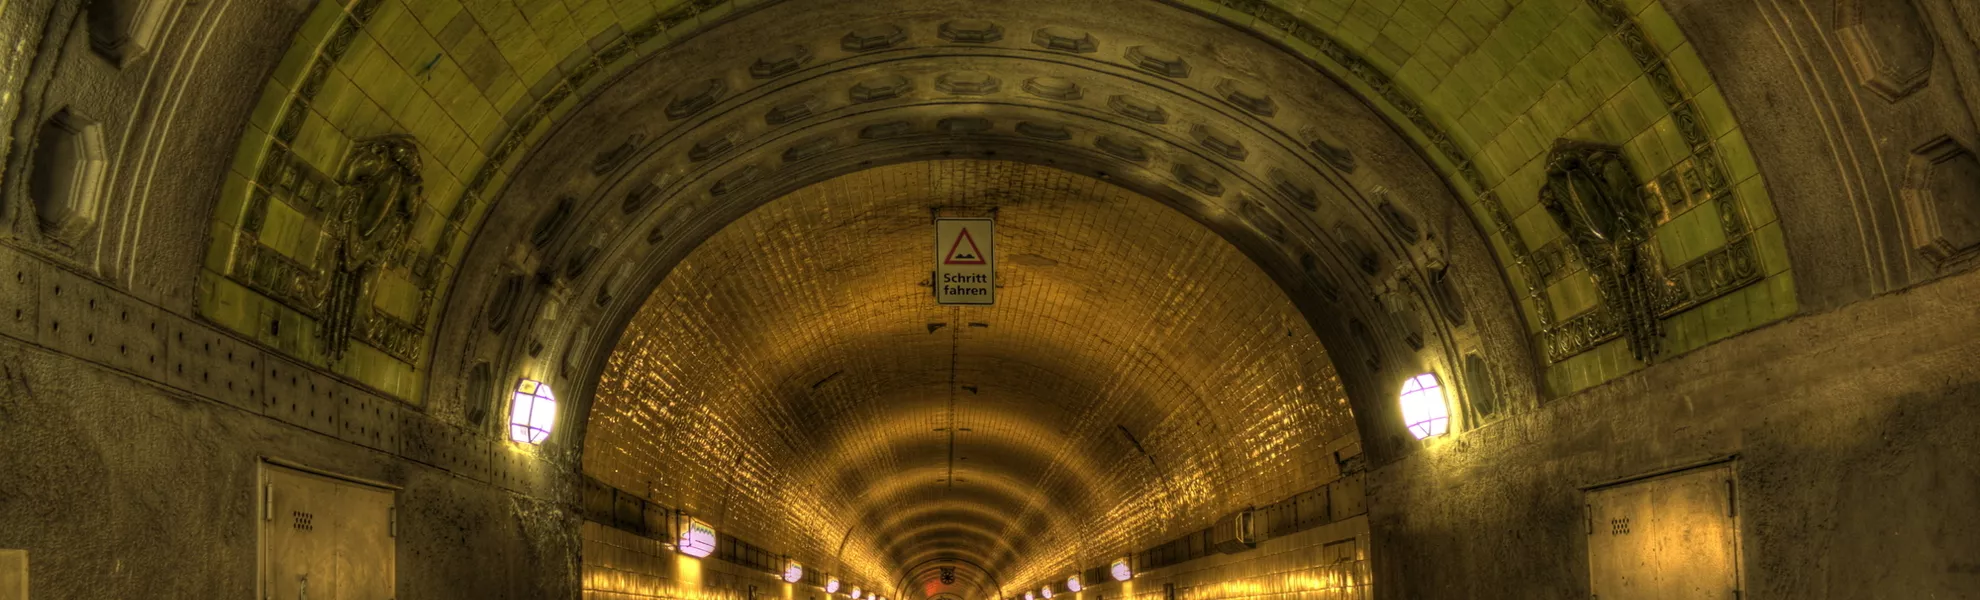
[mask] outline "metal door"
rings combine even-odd
[[[0,600],[28,600],[28,556],[26,550],[0,550]]]
[[[1733,464],[1724,463],[1591,490],[1587,494],[1589,555],[1592,595],[1599,600],[1676,600],[1737,599],[1739,591],[1739,557]]]
[[[263,600],[391,600],[395,590],[394,491],[278,466],[263,464],[260,570]]]

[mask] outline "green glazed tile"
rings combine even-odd
[[[1774,303],[1773,311],[1777,318],[1784,318],[1793,316],[1798,309],[1798,302],[1796,296],[1796,289],[1791,272],[1783,272],[1767,278],[1766,283],[1771,289],[1770,296]]]
[[[1715,145],[1723,165],[1727,168],[1730,181],[1741,181],[1758,174],[1758,166],[1742,132],[1732,131],[1716,141]]]
[[[1514,218],[1514,229],[1528,243],[1529,247],[1537,248],[1557,237],[1562,235],[1556,223],[1543,207],[1535,206]]]
[[[1763,281],[1761,283],[1749,286],[1742,291],[1747,301],[1747,310],[1750,321],[1750,326],[1756,328],[1777,321],[1787,315],[1777,313],[1776,309],[1778,305],[1773,297],[1774,289]]]
[[[1667,225],[1656,229],[1653,234],[1653,238],[1657,241],[1660,250],[1665,259],[1667,267],[1677,267],[1683,265],[1694,253],[1688,245],[1685,237],[1680,234],[1680,228]]]
[[[1697,94],[1693,100],[1706,123],[1708,134],[1715,137],[1721,137],[1735,130],[1736,124],[1729,108],[1719,88],[1713,86]]]
[[[1646,37],[1656,48],[1667,51],[1683,44],[1685,40],[1676,22],[1660,4],[1651,1],[1637,16],[1636,20],[1641,25]]]
[[[1706,68],[1693,47],[1688,42],[1673,50],[1669,55],[1669,62],[1680,79],[1680,84],[1683,90],[1689,91],[1702,90],[1710,87],[1712,83]]]
[[[1675,119],[1667,116],[1659,120],[1652,126],[1662,144],[1663,152],[1670,162],[1663,167],[1667,170],[1683,159],[1690,157],[1692,153],[1690,144],[1685,140],[1683,134],[1679,132]],[[1647,176],[1646,173],[1638,176]]]
[[[1759,228],[1753,234],[1756,252],[1759,256],[1764,274],[1773,275],[1787,271],[1791,266],[1779,223],[1775,222]]]
[[[1599,302],[1592,277],[1584,275],[1574,275],[1563,278],[1549,288],[1548,298],[1555,315],[1561,318],[1567,318],[1581,314],[1596,306]]]
[[[1750,228],[1763,226],[1776,221],[1776,214],[1765,186],[1763,176],[1756,175],[1736,185],[1736,197],[1743,206],[1748,219]]]
[[[415,0],[407,8],[411,15],[431,33],[440,31],[464,10],[461,4],[455,0]]]
[[[250,117],[250,124],[265,131],[274,128],[290,96],[289,90],[273,80],[265,83],[256,105]]]

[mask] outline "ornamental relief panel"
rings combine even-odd
[[[355,142],[339,177],[326,177],[295,157],[271,156],[264,164],[265,188],[256,188],[234,243],[234,259],[225,276],[271,298],[314,321],[315,352],[335,364],[356,340],[407,363],[418,364],[421,339],[437,283],[429,255],[422,255],[408,244],[416,205],[422,194],[421,161],[416,143],[408,136],[390,136]],[[416,293],[404,293],[409,282]]]
[[[1541,201],[1566,236],[1535,251],[1524,266],[1534,280],[1550,284],[1583,273],[1595,280],[1598,302],[1593,308],[1575,315],[1555,315],[1541,333],[1544,358],[1554,364],[1613,339],[1625,339],[1636,359],[1652,363],[1663,354],[1664,320],[1764,279],[1752,229],[1713,155],[1705,153],[1683,161],[1660,178],[1640,183],[1624,161],[1618,147],[1561,140],[1549,155],[1547,184],[1541,191]],[[1680,264],[1670,264],[1653,234],[1682,212],[1709,209],[1725,244]]]
[[[1540,202],[1566,234],[1566,241],[1595,281],[1599,297],[1617,331],[1626,339],[1637,360],[1647,360],[1656,354],[1662,331],[1652,304],[1657,282],[1653,253],[1645,251],[1652,229],[1649,214],[1635,192],[1636,180],[1617,147],[1566,141],[1558,141],[1548,159],[1547,182],[1540,192]]]

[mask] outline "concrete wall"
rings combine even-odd
[[[1721,343],[1431,447],[1373,472],[1370,487],[1379,598],[1587,598],[1589,581],[1582,486],[1736,454],[1746,598],[1980,598],[1980,489],[1980,443],[1973,434],[1980,425],[1980,275],[1970,273],[1819,314],[1803,316]]]
[[[0,548],[27,550],[34,598],[255,598],[257,468],[265,456],[399,487],[398,598],[525,598],[576,597],[578,544],[572,485],[548,457],[515,452],[493,432],[439,419],[308,367],[196,319],[195,295],[215,196],[224,172],[259,89],[237,83],[265,78],[313,2],[245,0],[173,4],[163,37],[146,52],[115,64],[90,51],[79,1],[0,0],[0,118],[12,135],[0,138],[7,169],[0,173],[0,471]],[[100,218],[87,235],[58,242],[40,234],[27,199],[26,172],[33,136],[45,118],[63,106],[102,125],[112,153]]]
[[[1383,598],[1588,597],[1590,590],[1583,487],[1718,458],[1735,457],[1746,598],[1980,598],[1980,474],[1973,435],[1980,418],[1980,280],[1971,249],[1946,259],[1926,254],[1912,203],[1918,198],[1915,149],[1943,136],[1974,148],[1975,34],[1980,27],[1967,3],[1932,0],[1801,0],[1793,2],[1664,1],[1664,5],[1723,88],[1779,209],[1796,275],[1799,316],[1716,343],[1442,442],[1370,474],[1377,590]],[[1860,65],[1866,55],[1881,52],[1887,68],[1918,76],[1916,86],[1893,92]],[[1852,10],[1870,25],[1851,31]],[[1947,184],[1947,188],[1972,189],[1976,181]]]
[[[576,596],[577,520],[568,472],[524,454],[491,435],[438,423],[426,415],[269,355],[203,323],[172,313],[12,249],[0,247],[0,466],[0,548],[28,550],[34,598],[255,598],[259,464],[265,456],[399,487],[398,598],[552,598]]]

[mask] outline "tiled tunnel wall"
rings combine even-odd
[[[689,599],[694,600],[815,600],[829,596],[815,586],[787,583],[771,574],[746,568],[712,558],[697,559],[679,554],[664,542],[587,520],[581,529],[583,564],[581,584],[583,600]]]
[[[1263,541],[1254,548],[1234,554],[1218,554],[1162,568],[1136,572],[1129,581],[1088,581],[1082,592],[1066,592],[1062,582],[1056,582],[1054,600],[1224,600],[1370,600],[1375,583],[1369,565],[1369,532],[1367,517],[1356,516],[1327,525]],[[679,598],[699,600],[750,600],[753,587],[757,600],[813,600],[843,597],[846,592],[827,594],[817,586],[786,583],[768,574],[716,560],[684,557],[660,541],[588,520],[583,526],[583,600],[637,600],[655,598]],[[1030,588],[1012,582],[1002,591],[1010,598],[1020,597]]]
[[[1340,475],[1332,446],[1354,437],[1352,417],[1328,355],[1285,294],[1235,247],[1172,208],[1097,179],[1042,166],[984,160],[949,160],[880,167],[818,183],[761,207],[698,247],[649,298],[618,346],[602,381],[588,426],[585,471],[608,484],[684,510],[718,528],[812,564],[845,563],[844,574],[883,580],[909,539],[874,539],[872,521],[917,508],[982,503],[990,511],[1012,510],[1006,529],[987,533],[1016,541],[1016,555],[978,548],[1013,580],[1049,576],[1065,563],[1134,551],[1249,505],[1273,502],[1313,488]],[[946,216],[997,215],[998,305],[944,308],[929,301],[926,267],[931,206]],[[954,491],[942,486],[946,456],[957,456]],[[969,497],[1022,499],[1010,507]]]
[[[1112,596],[1134,600],[1168,600],[1169,587],[1173,586],[1174,600],[1370,600],[1373,596],[1374,579],[1369,566],[1370,533],[1366,518],[1352,518],[1329,525],[1263,541],[1256,548],[1236,554],[1217,555],[1171,567],[1139,573],[1128,583],[1107,582],[1075,596],[1075,600],[1103,600]]]

